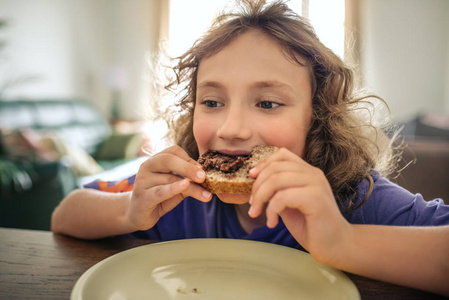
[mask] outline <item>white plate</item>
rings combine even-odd
[[[259,242],[228,239],[189,239],[145,245],[116,254],[98,263],[85,272],[78,280],[73,289],[71,296],[71,300],[108,299],[114,300],[131,299],[244,299],[271,299],[331,299],[360,300],[359,292],[351,280],[343,272],[315,262],[309,254],[287,247]]]

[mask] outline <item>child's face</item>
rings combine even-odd
[[[200,155],[211,149],[230,154],[248,154],[255,145],[272,145],[286,148],[302,157],[304,153],[306,136],[310,126],[312,113],[311,92],[311,86],[308,69],[291,60],[277,43],[258,30],[252,30],[237,38],[230,44],[217,53],[201,61],[198,68],[196,103],[194,114],[193,132],[197,143]],[[248,201],[250,195],[241,196],[219,195],[220,199],[226,202],[237,203],[244,203]]]

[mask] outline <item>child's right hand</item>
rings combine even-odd
[[[156,154],[145,162],[142,165],[137,173],[132,194],[126,215],[126,218],[129,225],[136,230],[147,230],[153,227],[161,217],[178,205],[186,196],[191,196],[201,201],[206,202],[210,201],[213,195],[197,184],[203,182],[205,178],[205,173],[202,169],[201,165],[191,158],[188,155],[183,149],[178,146],[172,146]]]

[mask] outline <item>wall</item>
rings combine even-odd
[[[377,93],[389,103],[393,119],[400,122],[412,118],[421,112],[449,113],[449,0],[360,0],[358,4],[360,10],[359,14],[361,62],[366,81],[370,89]]]
[[[34,1],[20,0],[14,1],[0,0],[0,18],[8,20],[9,26],[2,30],[1,40],[7,41],[7,46],[1,54],[2,62],[2,81],[12,77],[21,77],[25,75],[34,75],[38,77],[36,81],[13,91],[8,95],[32,97],[36,95],[55,96],[53,95],[69,96],[76,90],[72,83],[73,75],[73,49],[70,34],[70,23],[66,21],[70,10],[62,1],[54,0],[40,0]]]
[[[41,98],[46,97],[83,97],[95,103],[108,116],[111,110],[112,89],[119,89],[122,101],[120,107],[122,119],[140,119],[150,97],[148,85],[144,78],[149,73],[145,61],[145,55],[154,53],[158,46],[160,27],[161,4],[168,0],[0,0],[0,18],[7,17],[12,24],[0,33],[0,39],[6,38],[9,42],[8,50],[9,64],[7,71],[0,67],[0,78],[16,74],[40,74],[40,80],[21,87],[9,93],[11,97]],[[361,64],[369,87],[389,102],[394,119],[400,121],[411,118],[421,111],[442,112],[449,113],[449,0],[351,0],[357,3],[358,11]]]
[[[93,102],[109,117],[111,111],[112,91],[118,90],[122,100],[119,105],[120,117],[126,119],[143,119],[142,111],[148,104],[149,95],[148,82],[144,81],[147,73],[146,56],[157,51],[159,35],[160,0],[32,0],[0,0],[0,18],[9,20],[10,25],[2,31],[0,39],[8,41],[7,53],[8,63],[8,70],[2,70],[0,81],[13,73],[38,75],[39,80],[16,88],[6,95],[10,98],[65,98],[81,97]]]

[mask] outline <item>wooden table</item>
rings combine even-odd
[[[89,268],[98,262],[116,253],[138,246],[155,242],[124,237],[117,237],[92,241],[85,241],[59,235],[55,235],[50,232],[27,230],[0,228],[0,299],[69,299],[71,291],[77,279]],[[347,274],[359,290],[363,300],[377,299],[405,299],[409,300],[418,299],[448,299],[437,295],[393,285],[350,274]]]

